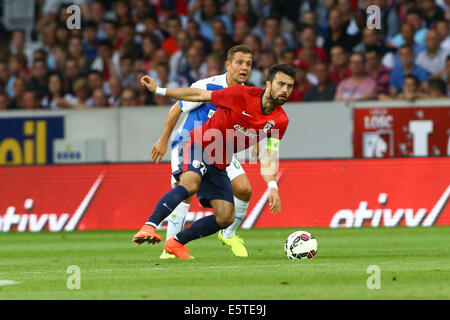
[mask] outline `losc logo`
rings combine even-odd
[[[45,118],[0,118],[0,165],[29,165],[40,164],[38,165],[53,163],[53,140],[64,138],[63,117],[47,117]]]

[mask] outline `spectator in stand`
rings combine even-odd
[[[234,45],[234,42],[232,37],[226,34],[224,35],[220,35],[216,36],[212,44],[212,52],[217,53],[224,57],[225,58],[229,49]]]
[[[124,90],[123,91],[120,98],[121,104],[120,106],[123,107],[132,107],[141,106],[136,93],[133,89],[129,88]]]
[[[394,65],[394,56],[395,48],[388,47],[382,38],[382,32],[377,29],[372,29],[365,27],[362,31],[362,41],[353,48],[353,52],[359,52],[363,53],[366,52],[367,48],[375,46],[379,48],[379,53],[381,56],[381,63],[388,68],[392,68]]]
[[[152,34],[145,34],[142,39],[142,44],[143,54],[142,59],[138,60],[137,64],[139,68],[147,71],[148,72],[153,69],[153,59],[157,51],[161,48],[161,44],[159,39],[156,35]]]
[[[117,21],[118,25],[121,25],[125,23],[132,22],[132,16],[131,12],[132,10],[131,5],[129,0],[117,0],[115,6],[114,10],[115,16],[115,20]]]
[[[251,0],[232,0],[230,7],[230,15],[236,27],[237,21],[244,21],[248,24],[249,30],[257,25],[258,18],[253,9]]]
[[[178,77],[182,73],[187,69],[188,65],[187,58],[187,54],[191,44],[187,31],[182,30],[176,35],[176,39],[179,50],[173,54],[170,58],[170,63],[169,61],[170,69],[170,75],[169,77],[171,81],[177,81]]]
[[[327,63],[329,60],[327,52],[323,49],[317,46],[317,35],[315,30],[313,26],[308,25],[304,25],[297,29],[299,30],[295,33],[297,34],[297,39],[301,47],[297,51],[297,56],[300,57],[302,50],[306,48],[312,48],[315,52],[318,59]]]
[[[414,63],[414,55],[413,50],[411,46],[405,45],[399,49],[399,59],[401,63],[399,66],[395,66],[390,76],[390,96],[394,97],[403,90],[403,86],[405,77],[410,74],[415,76],[418,80],[420,84],[429,79],[429,74],[426,70]]]
[[[82,33],[83,38],[82,42],[83,48],[83,52],[85,55],[93,60],[94,59],[98,57],[97,48],[96,36],[97,34],[98,28],[97,24],[93,21],[92,20],[88,20],[83,24]]]
[[[445,81],[440,78],[433,78],[435,79],[430,79],[428,82],[428,94],[430,98],[447,98],[447,85]]]
[[[219,19],[223,21],[226,26],[227,34],[231,35],[233,32],[233,24],[228,16],[220,12],[220,4],[219,0],[200,0],[200,9],[196,11],[193,15],[194,20],[196,20],[200,27],[201,33],[202,36],[210,41],[214,41],[214,36],[213,31],[212,24],[215,19]]]
[[[13,55],[9,58],[10,76],[6,85],[6,91],[9,97],[15,97],[15,92],[14,87],[16,79],[22,78],[26,78],[28,75],[27,63],[27,59],[25,55],[21,53],[18,53]]]
[[[358,11],[353,11],[351,6],[351,2],[347,0],[337,0],[337,3],[336,8],[340,11],[343,22],[343,23],[346,27],[345,29],[345,33],[351,36],[353,36],[359,33],[360,31],[357,21],[358,15],[357,16]]]
[[[427,49],[423,51],[418,54],[415,61],[417,65],[422,67],[426,70],[432,75],[439,73],[445,66],[447,57],[450,52],[445,50],[446,49],[441,48],[441,41],[438,34],[436,30],[429,30],[426,36],[426,43]]]
[[[61,101],[64,97],[63,84],[63,80],[61,75],[57,73],[51,73],[48,78],[48,93],[42,97],[41,104],[44,109],[53,109],[53,110],[61,108],[65,106]]]
[[[55,38],[57,46],[61,47],[66,49],[68,45],[68,41],[70,34],[69,30],[66,25],[67,24],[58,24],[56,27],[55,34]]]
[[[5,110],[9,109],[9,107],[10,103],[9,98],[7,94],[3,92],[0,92],[0,110]]]
[[[435,25],[435,30],[437,31],[439,38],[441,42],[441,48],[447,51],[448,52],[450,52],[450,30],[449,21],[445,19],[441,20],[438,20]]]
[[[131,55],[125,55],[120,58],[120,70],[118,75],[121,80],[122,87],[125,88],[133,88],[135,79],[135,75],[136,73],[134,69],[134,57]]]
[[[318,82],[318,84],[310,87],[306,92],[303,101],[307,102],[322,101],[333,101],[335,94],[337,85],[330,79],[329,72],[329,68],[327,62],[318,61],[313,67],[313,72]]]
[[[421,98],[427,98],[428,96],[420,91],[420,83],[418,78],[411,74],[405,76],[403,84],[402,91],[394,95],[395,96],[389,95],[380,95],[379,98],[381,100],[391,100],[393,99],[410,101],[411,102]]]
[[[98,57],[92,62],[91,67],[92,70],[95,70],[101,73],[104,80],[108,81],[111,76],[117,74],[118,70],[114,62],[118,60],[119,53],[113,51],[113,46],[110,40],[99,40],[97,47]]]
[[[157,84],[157,86],[164,88],[178,88],[179,86],[177,82],[169,81],[169,65],[166,63],[161,63],[156,66],[157,79],[156,77],[155,80]],[[154,100],[157,105],[170,105],[177,101],[164,96],[154,95]]]
[[[223,20],[217,18],[212,21],[212,30],[214,37],[214,41],[219,37],[226,35],[227,35],[226,25],[225,24]]]
[[[80,77],[73,82],[72,90],[75,94],[73,95],[69,93],[65,95],[63,101],[60,102],[60,106],[65,108],[80,109],[84,109],[93,105],[93,101],[90,95],[90,91],[89,87],[88,82],[84,77]]]
[[[37,91],[30,89],[28,89],[24,92],[22,100],[22,105],[24,109],[29,110],[41,109],[41,107],[39,95]]]
[[[392,69],[388,68],[381,63],[381,49],[376,46],[369,46],[366,48],[365,55],[366,65],[365,70],[366,74],[372,77],[376,82],[377,86],[376,91],[377,95],[384,94],[389,95],[389,91],[390,75]]]
[[[191,47],[188,51],[187,56],[188,64],[188,68],[180,76],[185,79],[189,86],[193,83],[201,79],[206,77],[207,73],[207,66],[204,61],[204,57],[200,51],[195,47]]]
[[[261,52],[259,57],[256,68],[263,72],[263,78],[267,80],[267,73],[270,68],[277,63],[277,59],[275,53],[272,49],[266,49],[262,51]]]
[[[0,92],[1,94],[4,90],[5,89],[10,77],[10,71],[8,66],[8,62],[3,60],[0,60]]]
[[[413,51],[415,58],[418,54],[426,49],[426,47],[416,42],[415,43],[414,36],[414,27],[410,24],[406,23],[402,25],[401,30],[401,36],[403,40],[402,43],[404,44],[401,46],[406,45],[410,46],[414,50]],[[393,67],[399,66],[400,62],[399,57],[397,52],[394,57],[394,63]]]
[[[447,94],[450,98],[450,55],[448,55],[446,59],[446,65],[444,69],[434,77],[440,77],[447,85]]]
[[[121,45],[123,40],[119,35],[119,25],[117,21],[111,19],[107,19],[103,21],[103,25],[105,36],[105,40],[109,40],[111,42],[114,51],[118,51]]]
[[[428,30],[424,25],[423,18],[423,14],[421,9],[416,7],[412,7],[407,11],[405,19],[405,23],[411,25],[413,29],[413,35],[414,33],[413,39],[415,43],[417,43],[423,47],[425,46],[425,40],[426,34]],[[392,42],[395,47],[399,48],[406,44],[411,46],[411,43],[407,43],[403,37],[401,33],[392,38]]]
[[[82,38],[76,36],[72,36],[69,38],[68,51],[68,56],[76,60],[81,71],[81,73],[85,74],[86,73],[91,69],[91,65],[94,60],[84,54],[82,42]]]
[[[418,3],[424,14],[424,17],[425,27],[429,29],[432,28],[437,21],[444,18],[445,14],[443,9],[437,5],[435,0],[419,0]]]
[[[275,45],[275,40],[279,35],[285,38],[288,47],[294,47],[295,43],[290,33],[286,33],[281,31],[280,20],[277,16],[271,16],[264,19],[263,24],[263,30],[255,29],[251,31],[257,34],[262,40],[262,49],[274,49]]]
[[[207,69],[207,77],[210,77],[224,73],[224,59],[222,55],[218,53],[214,53],[209,54],[206,59]]]
[[[284,63],[290,65],[296,60],[297,60],[297,53],[296,49],[284,49],[282,52],[281,57],[279,62],[282,63]]]
[[[250,34],[244,38],[243,44],[249,48],[252,53],[253,59],[253,63],[256,64],[259,59],[260,54],[262,49],[262,42],[260,37],[255,34]]]
[[[138,34],[142,33],[145,29],[145,26],[144,21],[148,16],[152,15],[156,15],[156,10],[155,6],[148,1],[146,0],[135,0],[134,5],[135,3],[133,14],[132,16],[136,29],[135,29]]]
[[[88,85],[90,92],[92,92],[96,89],[104,89],[104,82],[102,74],[98,71],[94,70],[92,70],[88,73],[87,77]]]
[[[247,19],[243,18],[238,18],[240,19],[237,19],[234,25],[234,28],[233,39],[235,43],[242,43],[246,37],[250,34],[250,27],[248,22]]]
[[[300,60],[295,60],[292,65],[296,72],[295,84],[289,99],[290,102],[299,102],[303,101],[304,96],[307,90],[311,87],[311,83],[307,79],[308,68],[305,62]]]
[[[113,107],[117,107],[121,105],[121,96],[123,89],[120,78],[116,77],[118,76],[114,76],[109,79],[108,84],[109,97],[108,98],[108,104]]]
[[[324,49],[328,52],[330,52],[332,47],[339,45],[345,48],[350,52],[361,40],[359,34],[352,36],[346,33],[346,26],[342,18],[340,10],[336,8],[332,8],[329,12],[328,23],[328,33],[325,38]]]
[[[109,107],[108,100],[108,98],[105,92],[101,89],[95,89],[93,92],[92,96],[93,102],[93,107]]]
[[[27,57],[27,61],[28,63],[27,67],[30,67],[33,62],[32,55],[33,55],[33,51],[29,48],[27,48],[26,44],[25,31],[22,29],[13,29],[11,32],[10,40],[9,45],[9,53],[12,55],[19,53],[23,54]]]
[[[89,15],[90,19],[91,19],[97,23],[98,27],[97,39],[105,39],[106,37],[104,30],[104,26],[103,23],[105,16],[105,9],[104,4],[102,1],[98,0],[93,0],[95,1],[90,1],[89,11]]]
[[[73,81],[82,75],[81,72],[80,68],[77,62],[74,58],[70,57],[66,59],[64,68],[63,77],[63,91],[66,92],[73,93],[72,90],[71,92],[72,88]]]
[[[146,73],[142,71],[138,71],[136,74],[135,83],[135,87],[134,85],[138,105],[148,106],[152,105],[156,105],[154,99],[155,95],[151,94],[141,83],[141,78],[146,75]]]
[[[133,54],[137,59],[141,59],[143,55],[142,48],[141,44],[135,41],[136,33],[134,24],[132,22],[128,22],[121,25],[119,30],[122,36],[123,41],[121,47],[119,48],[120,56],[124,54],[122,50],[121,52],[122,47],[125,47],[130,48],[124,51],[131,51]]]
[[[169,35],[164,41],[162,44],[162,48],[168,52],[171,57],[179,48],[176,39],[177,35],[182,29],[181,20],[179,16],[175,14],[174,14],[168,17],[167,26],[167,31]]]
[[[445,14],[445,18],[448,20],[450,20],[450,0],[436,0],[437,4],[443,9]]]
[[[45,60],[40,59],[34,61],[31,69],[31,73],[27,83],[27,88],[37,91],[39,96],[45,96],[48,92],[47,82],[48,80],[48,72]]]
[[[26,90],[26,83],[25,79],[21,78],[16,78],[14,81],[13,88],[14,94],[12,97],[10,94],[10,98],[12,98],[12,100],[10,104],[10,108],[13,109],[19,109],[23,108],[23,100],[22,102],[23,95]]]
[[[144,17],[143,23],[145,28],[142,32],[140,32],[141,36],[143,36],[147,34],[153,34],[158,37],[158,38],[160,42],[164,41],[164,35],[162,31],[160,29],[157,16],[151,14]]]
[[[377,85],[375,81],[372,77],[366,75],[364,71],[365,61],[365,56],[361,53],[352,53],[349,60],[350,62],[349,64],[351,71],[352,76],[341,81],[338,86],[336,92],[335,101],[343,101],[347,102],[358,100],[368,100],[376,98],[376,93]]]
[[[330,78],[334,83],[338,84],[344,79],[351,76],[351,71],[349,67],[348,60],[348,53],[342,45],[337,45],[332,47],[330,51],[331,63],[331,67]]]

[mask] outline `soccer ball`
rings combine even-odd
[[[286,254],[289,259],[294,260],[301,260],[312,259],[317,253],[317,241],[313,235],[308,232],[304,231],[297,231],[289,235],[285,243],[284,248]]]

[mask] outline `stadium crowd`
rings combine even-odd
[[[450,0],[115,0],[36,0],[34,28],[29,38],[23,29],[8,30],[0,25],[0,109],[46,109],[169,105],[173,102],[166,97],[150,95],[140,84],[140,78],[147,73],[155,78],[160,87],[187,87],[199,79],[223,73],[227,49],[236,44],[245,44],[253,51],[254,63],[248,85],[263,87],[268,69],[276,63],[288,63],[297,70],[296,85],[289,101],[334,101],[379,100],[434,98],[450,97]],[[381,29],[367,28],[367,5],[377,4],[381,10]],[[69,29],[67,6],[77,4],[81,10],[81,29]]]

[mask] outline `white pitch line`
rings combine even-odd
[[[4,286],[13,285],[19,284],[19,282],[12,280],[0,280],[0,286]]]
[[[260,268],[274,267],[297,266],[302,263],[292,264],[263,265],[236,266],[215,266],[193,267],[188,267],[182,266],[174,268],[171,265],[170,268],[162,267],[143,268],[129,269],[89,269],[83,270],[81,267],[81,273],[85,272],[89,273],[106,272],[135,272],[160,271],[183,270],[211,270],[218,269],[216,270],[226,269],[255,268],[262,267]],[[63,270],[52,270],[50,271],[35,271],[13,272],[0,272],[0,275],[7,275],[16,274],[14,275],[23,274],[43,274],[64,273],[67,271]]]

